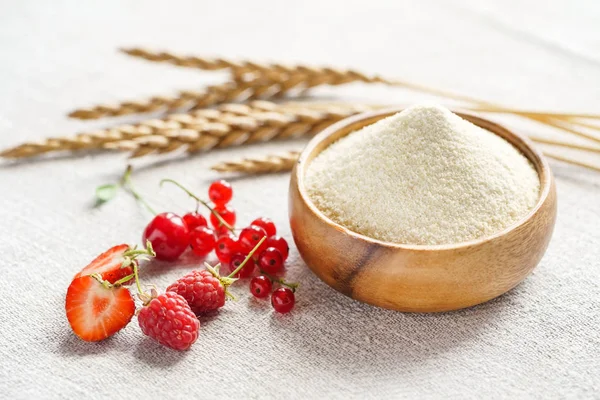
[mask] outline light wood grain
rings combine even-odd
[[[520,221],[497,234],[479,240],[457,244],[435,246],[407,245],[382,242],[353,232],[333,222],[318,210],[309,198],[304,186],[304,176],[307,166],[315,156],[334,141],[362,127],[401,110],[395,109],[368,113],[346,119],[330,127],[315,137],[302,153],[293,172],[290,187],[290,221],[294,240],[303,259],[315,274],[333,288],[357,300],[381,307],[408,312],[440,312],[468,307],[490,300],[510,290],[526,278],[542,258],[552,235],[556,216],[556,192],[553,176],[546,161],[527,139],[487,120],[458,112],[462,117],[506,139],[522,152],[534,165],[539,175],[541,184],[540,199],[532,211]]]

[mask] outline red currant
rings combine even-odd
[[[189,230],[183,219],[177,215],[169,212],[159,214],[155,216],[145,229],[143,235],[143,243],[149,240],[156,254],[156,258],[160,260],[173,261],[177,259],[185,251],[189,244]]]
[[[205,226],[201,226],[194,229],[190,232],[190,243],[192,250],[196,255],[204,257],[210,253],[215,247],[216,240],[213,231]]]
[[[265,243],[267,247],[274,247],[278,250],[279,250],[282,256],[284,261],[287,260],[289,253],[289,247],[287,242],[283,237],[275,236],[271,236],[263,243]]]
[[[269,274],[274,274],[282,270],[284,262],[280,251],[273,247],[268,247],[259,255],[258,262],[259,267],[264,271]]]
[[[227,232],[226,234],[219,236],[216,242],[215,251],[217,257],[222,264],[227,264],[231,261],[231,257],[233,253],[237,252],[238,248],[237,238],[231,232]]]
[[[216,205],[224,205],[228,203],[231,199],[233,194],[231,186],[227,181],[223,180],[219,180],[212,183],[209,188],[208,193],[210,200]]]
[[[275,225],[272,220],[269,219],[269,218],[261,217],[256,219],[250,224],[253,225],[258,226],[264,229],[268,237],[270,237],[276,235],[277,230]]]
[[[236,213],[234,209],[226,205],[219,205],[214,208],[214,211],[218,213],[224,221],[233,227],[236,221]],[[219,228],[223,228],[218,218],[211,212],[210,219],[211,223],[215,229],[219,230]]]
[[[258,298],[263,298],[267,297],[270,293],[272,289],[272,283],[270,279],[265,276],[261,275],[262,276],[257,276],[252,278],[250,282],[250,290],[253,295]]]
[[[191,212],[184,215],[183,218],[190,231],[193,230],[198,227],[202,226],[206,227],[208,225],[207,222],[206,218],[204,216],[197,212]]]
[[[265,231],[263,228],[256,226],[252,225],[245,228],[240,232],[239,237],[239,244],[241,252],[249,253],[260,241],[263,237],[267,236]],[[254,254],[259,254],[262,250],[260,247]]]
[[[234,277],[237,278],[247,278],[251,276],[254,272],[256,265],[254,259],[249,259],[244,266]],[[242,262],[246,259],[247,255],[240,253],[235,253],[231,255],[230,264],[230,272],[232,272],[239,267]]]
[[[215,228],[214,230],[216,237],[219,237],[228,234],[232,232],[228,228],[224,226],[220,226],[219,228]]]
[[[292,290],[286,287],[282,287],[275,290],[272,294],[271,299],[271,303],[276,312],[283,313],[287,313],[293,309],[295,302],[295,296]]]

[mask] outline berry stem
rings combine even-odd
[[[203,205],[218,219],[220,224],[225,227],[233,233],[234,233],[234,228],[223,219],[220,214],[216,211],[205,201],[201,199],[193,193],[188,189],[176,181],[171,179],[164,179],[160,181],[160,185],[166,182],[174,184],[185,192],[199,203]]]
[[[140,296],[146,296],[141,287],[140,281],[139,278],[139,273],[137,264],[134,264],[133,269],[133,274],[135,278],[135,281],[138,292]]]
[[[132,166],[128,165],[122,178],[120,182],[121,186],[127,191],[150,212],[154,215],[157,215],[157,213],[141,195],[137,191],[134,187],[131,180]]]
[[[242,263],[232,272],[226,277],[228,278],[232,278],[244,267],[247,262],[253,255],[261,245],[266,239],[266,237],[263,237],[250,252],[246,257]]]
[[[132,259],[140,258],[147,259],[147,258],[143,256],[155,257],[156,255],[155,251],[153,250],[151,242],[148,239],[146,242],[146,248],[141,249],[137,249],[137,245],[132,248],[131,248],[123,253],[123,256]]]
[[[107,281],[103,280],[103,279],[100,274],[96,273],[95,273],[91,275],[90,276],[95,279],[106,288],[108,289],[114,286],[114,285]]]
[[[291,289],[293,293],[298,288],[299,284],[297,283],[291,283],[284,280],[285,279],[278,278],[272,275],[261,269],[259,269],[262,275],[264,275],[270,279],[271,281],[276,282]]]
[[[138,249],[134,247],[128,250],[123,254],[124,258],[123,266],[127,266],[131,265],[134,273],[124,277],[114,283],[113,285],[116,286],[120,285],[134,278],[140,298],[149,296],[142,290],[139,278],[139,269],[138,264],[135,260],[138,258],[147,259],[146,256],[153,257],[156,255],[152,247],[151,243],[147,240],[145,249]]]

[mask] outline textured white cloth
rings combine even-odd
[[[244,284],[233,288],[241,300],[228,304],[217,317],[202,321],[201,336],[190,352],[179,353],[162,347],[141,335],[136,321],[115,337],[98,344],[83,343],[71,333],[64,314],[64,295],[72,275],[101,251],[118,242],[138,242],[149,215],[124,194],[98,210],[91,207],[94,187],[118,179],[127,161],[123,154],[96,155],[0,166],[1,228],[0,250],[0,397],[8,399],[51,398],[108,398],[114,395],[161,398],[598,398],[600,389],[600,244],[600,174],[554,162],[560,208],[554,238],[538,269],[521,285],[500,299],[463,311],[433,315],[405,314],[362,305],[328,288],[307,269],[292,247],[288,278],[301,282],[296,309],[288,316],[275,315],[267,303],[250,299]],[[521,1],[401,2],[304,1],[296,2],[101,1],[96,3],[74,1],[20,1],[4,6],[0,15],[0,147],[53,134],[70,133],[114,123],[108,120],[85,123],[64,118],[66,112],[78,106],[171,92],[217,81],[221,76],[135,60],[115,52],[119,46],[142,45],[199,54],[345,66],[451,89],[519,107],[600,112],[600,4],[596,1]],[[246,155],[302,147],[301,141],[225,150],[175,162],[135,161],[135,181],[160,209],[182,212],[193,205],[174,188],[158,189],[159,178],[170,177],[187,183],[201,193],[217,175],[208,169],[213,163]],[[287,238],[287,174],[235,180],[235,206],[243,223],[261,215],[272,217]],[[408,103],[424,98],[400,89],[351,85],[341,88],[316,90],[317,95],[384,103]],[[174,266],[154,262],[143,272],[143,279],[162,288],[194,266],[194,259]],[[491,117],[525,133],[560,135],[513,118]]]

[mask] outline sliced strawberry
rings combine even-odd
[[[73,280],[68,288],[65,306],[67,318],[75,334],[85,341],[99,341],[113,335],[128,324],[135,312],[135,302],[128,289],[121,286],[106,286],[91,276],[82,276]]]
[[[125,244],[121,244],[111,248],[97,257],[88,265],[75,275],[74,279],[83,276],[87,276],[93,274],[99,274],[103,280],[113,283],[129,275],[133,274],[133,269],[131,263],[127,266],[123,267],[122,265],[124,261],[124,253],[130,249],[129,245]]]

